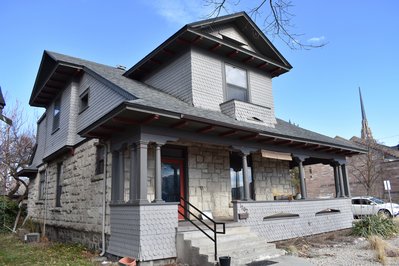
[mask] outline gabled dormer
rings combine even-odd
[[[186,25],[180,30],[125,73],[126,77],[139,80],[180,99],[196,107],[219,111],[238,120],[274,127],[276,122],[274,114],[274,105],[271,78],[289,71],[292,67],[270,42],[262,32],[244,12],[236,14],[202,21]]]

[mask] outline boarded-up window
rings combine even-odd
[[[59,98],[55,101],[54,105],[53,116],[53,131],[57,130],[59,128],[60,120],[61,99]]]
[[[62,187],[63,169],[63,163],[61,162],[59,163],[57,163],[57,167],[56,186],[56,207],[61,207],[61,201]]]
[[[103,174],[104,172],[104,166],[105,168],[104,161],[104,153],[105,149],[103,145],[99,145],[97,146],[96,155],[96,168],[95,173],[96,175]]]
[[[45,196],[45,171],[41,171],[40,173],[39,188],[39,200],[44,200]]]

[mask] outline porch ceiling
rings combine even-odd
[[[301,140],[280,136],[275,136],[271,134],[266,134],[239,127],[233,125],[212,123],[208,121],[198,120],[192,117],[186,117],[180,114],[173,113],[165,114],[131,108],[124,106],[120,106],[119,108],[97,123],[84,131],[78,133],[85,137],[97,138],[106,140],[127,130],[133,126],[148,125],[166,129],[178,129],[193,134],[194,139],[196,134],[201,134],[214,137],[214,138],[227,139],[256,143],[260,145],[265,144],[276,146],[282,146],[286,147],[328,153],[343,156],[350,156],[361,153],[359,151],[324,143],[320,143],[310,140]]]

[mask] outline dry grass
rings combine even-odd
[[[290,245],[285,249],[289,255],[293,255],[298,256],[299,252],[296,246],[294,245]]]
[[[380,237],[375,235],[368,237],[369,245],[370,243],[370,248],[374,250],[377,261],[379,261],[381,264],[386,265],[387,261],[386,251],[385,251],[387,246],[389,244]]]

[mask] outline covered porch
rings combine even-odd
[[[176,257],[176,229],[183,218],[178,212],[181,196],[202,211],[210,211],[215,219],[229,220],[244,224],[248,226],[268,241],[272,241],[320,232],[346,228],[350,226],[352,219],[349,200],[344,197],[350,197],[345,166],[345,156],[359,152],[323,142],[318,144],[307,141],[273,136],[230,125],[213,125],[208,121],[195,121],[191,119],[154,113],[150,114],[135,110],[126,110],[115,114],[85,133],[106,140],[109,145],[109,151],[112,155],[110,218],[110,239],[107,252],[119,256],[134,256],[140,261],[146,261],[172,258]],[[334,175],[337,199],[316,201],[307,198],[304,165],[320,162],[330,164],[335,168]],[[298,170],[299,187],[293,182],[291,171],[296,166]]]

